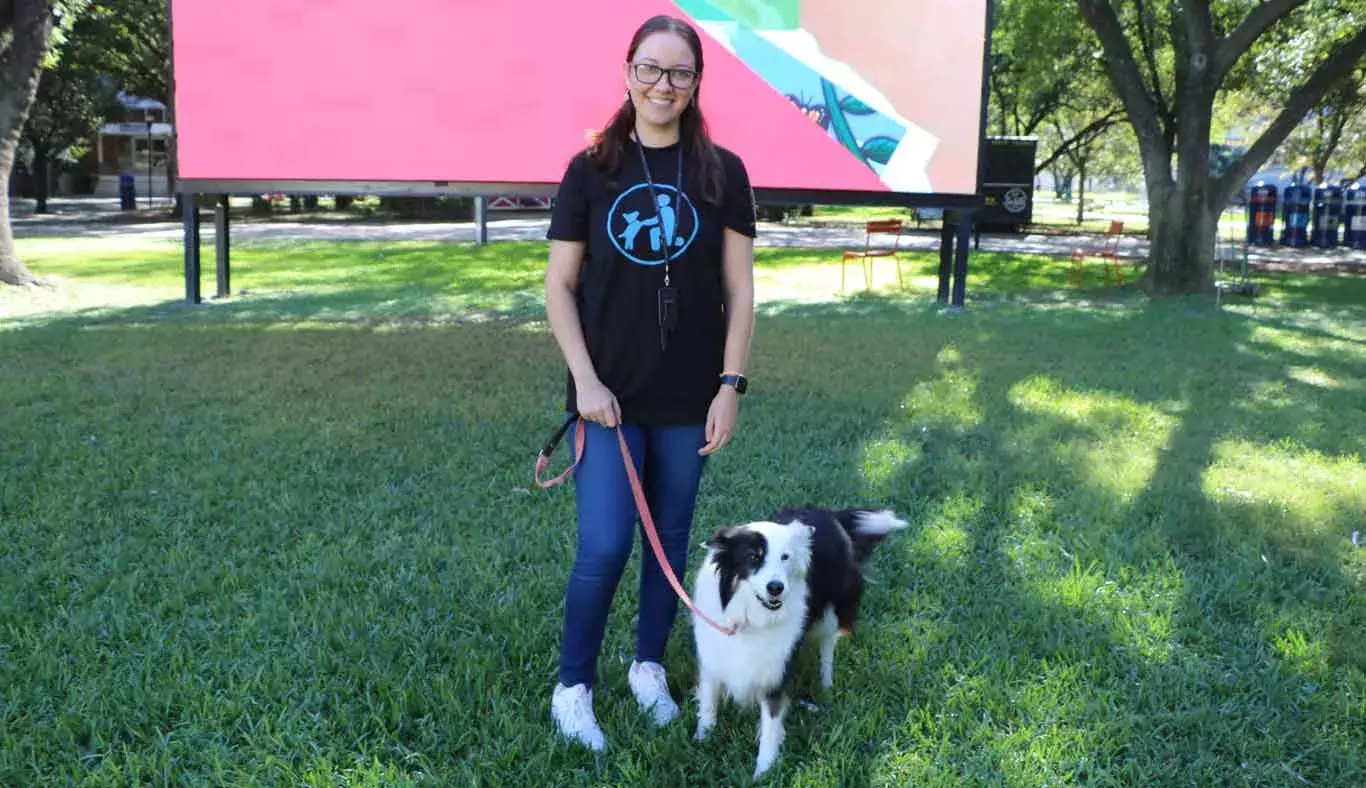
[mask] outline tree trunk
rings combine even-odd
[[[33,168],[35,208],[34,212],[39,214],[48,213],[49,186],[51,181],[51,159],[45,147],[35,145],[34,149]]]
[[[23,286],[36,284],[37,280],[18,257],[14,249],[10,216],[11,210],[9,188],[0,189],[0,285],[16,285]],[[0,183],[8,184],[12,168],[14,156],[13,150],[0,150]]]
[[[1172,185],[1150,194],[1149,216],[1150,222],[1149,235],[1150,245],[1148,270],[1146,276],[1151,291],[1156,294],[1174,294],[1207,292],[1212,290],[1214,278],[1214,249],[1218,212],[1212,211],[1189,188],[1182,189]]]
[[[173,65],[174,53],[172,19],[168,11],[167,18],[166,40],[168,52],[166,70],[166,121],[172,129],[167,144],[166,180],[168,193],[171,197],[173,216],[180,216],[183,209],[182,202],[183,198],[177,187],[178,173],[178,128],[177,124],[175,71]]]
[[[1216,90],[1212,68],[1213,41],[1208,22],[1192,12],[1184,18],[1188,35],[1176,38],[1174,55],[1177,120],[1176,150],[1177,162],[1175,183],[1161,195],[1162,199],[1150,203],[1150,259],[1148,283],[1152,292],[1158,294],[1183,294],[1212,292],[1214,285],[1214,254],[1218,219],[1227,196],[1212,188],[1210,172],[1210,142],[1214,97]]]
[[[0,74],[0,184],[6,188],[0,189],[0,284],[30,285],[38,282],[16,253],[13,240],[8,189],[16,153],[40,79],[42,60],[50,43],[53,24],[53,4],[51,0],[12,0],[12,40]]]
[[[1061,201],[1069,199],[1072,191],[1071,186],[1071,181],[1073,177],[1073,171],[1069,168],[1059,167],[1055,167],[1050,170],[1054,180],[1054,190],[1055,198]]]
[[[1078,190],[1077,213],[1077,225],[1084,225],[1086,185],[1086,168],[1085,163],[1078,164]]]
[[[1002,78],[994,75],[990,77],[991,90],[995,94],[1000,111],[998,116],[999,124],[998,133],[1002,136],[1008,136],[1008,117],[1009,113],[1006,104],[1006,95],[1001,84]]]

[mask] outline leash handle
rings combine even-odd
[[[678,580],[665,553],[634,466],[624,434],[619,424],[615,429],[622,457],[645,533],[655,556],[664,574],[674,591],[689,609],[700,619],[724,635],[733,636],[738,629],[738,621],[727,628],[710,618],[697,607]],[[568,428],[580,419],[573,415],[559,429],[538,455],[535,470],[535,481],[540,488],[546,489],[562,483],[569,478],[581,461],[585,446],[585,431],[580,422],[580,428],[575,430],[575,455],[573,463],[557,477],[547,480],[541,478],[548,467],[550,456]]]
[[[561,426],[541,450],[538,455],[534,477],[537,485],[543,489],[548,489],[564,482],[570,477],[579,464],[584,453],[585,439],[584,431],[580,429],[576,430],[575,441],[575,454],[573,463],[557,477],[547,480],[541,478],[549,466],[550,457],[568,428],[578,420],[578,416],[570,416]]]

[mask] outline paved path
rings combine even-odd
[[[297,220],[283,216],[267,219],[236,220],[231,229],[232,244],[354,240],[407,240],[474,241],[474,222],[390,222],[355,220]],[[12,221],[16,238],[66,238],[97,237],[116,245],[135,245],[161,241],[179,244],[184,234],[179,222],[150,220],[132,221],[120,220],[116,202],[107,204],[81,200],[70,205],[56,204],[54,214],[38,216],[19,210]],[[757,244],[770,247],[859,248],[865,242],[860,226],[817,222],[813,223],[761,223]],[[1249,262],[1254,265],[1291,265],[1311,268],[1337,267],[1366,271],[1366,250],[1255,248],[1249,249]],[[1096,236],[1038,234],[1024,235],[1002,234],[981,234],[979,250],[1067,256],[1080,244],[1099,243]],[[548,219],[543,216],[494,217],[488,223],[489,240],[544,240]],[[904,247],[929,253],[940,249],[938,231],[913,231],[902,241]],[[1120,255],[1130,260],[1147,256],[1147,240],[1128,236],[1121,243]],[[211,217],[201,223],[201,241],[207,257],[212,255],[215,234]],[[1238,262],[1241,251],[1221,242],[1221,250]]]

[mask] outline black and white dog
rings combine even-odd
[[[790,702],[787,688],[797,651],[808,634],[819,641],[822,685],[827,689],[833,685],[833,657],[838,638],[853,631],[863,589],[862,566],[873,550],[889,533],[908,525],[888,509],[855,508],[837,511],[814,507],[782,509],[769,520],[719,528],[706,543],[707,553],[695,580],[694,602],[705,615],[724,626],[739,625],[733,636],[718,631],[693,615],[695,645],[699,667],[697,740],[702,740],[716,723],[719,702],[726,696],[738,703],[760,705],[759,750],[754,775],[756,779],[775,763],[784,735],[783,719]]]

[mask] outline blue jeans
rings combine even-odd
[[[577,551],[565,594],[560,679],[565,686],[595,683],[598,657],[612,600],[633,547],[639,515],[615,430],[581,420],[566,435],[566,445],[573,446],[577,429],[586,429],[584,454],[574,476],[579,521]],[[695,502],[706,458],[697,454],[705,442],[705,425],[641,426],[628,424],[621,426],[661,543],[677,580],[684,584]],[[636,660],[661,662],[678,608],[678,598],[662,571],[644,532],[640,529],[642,554]]]

